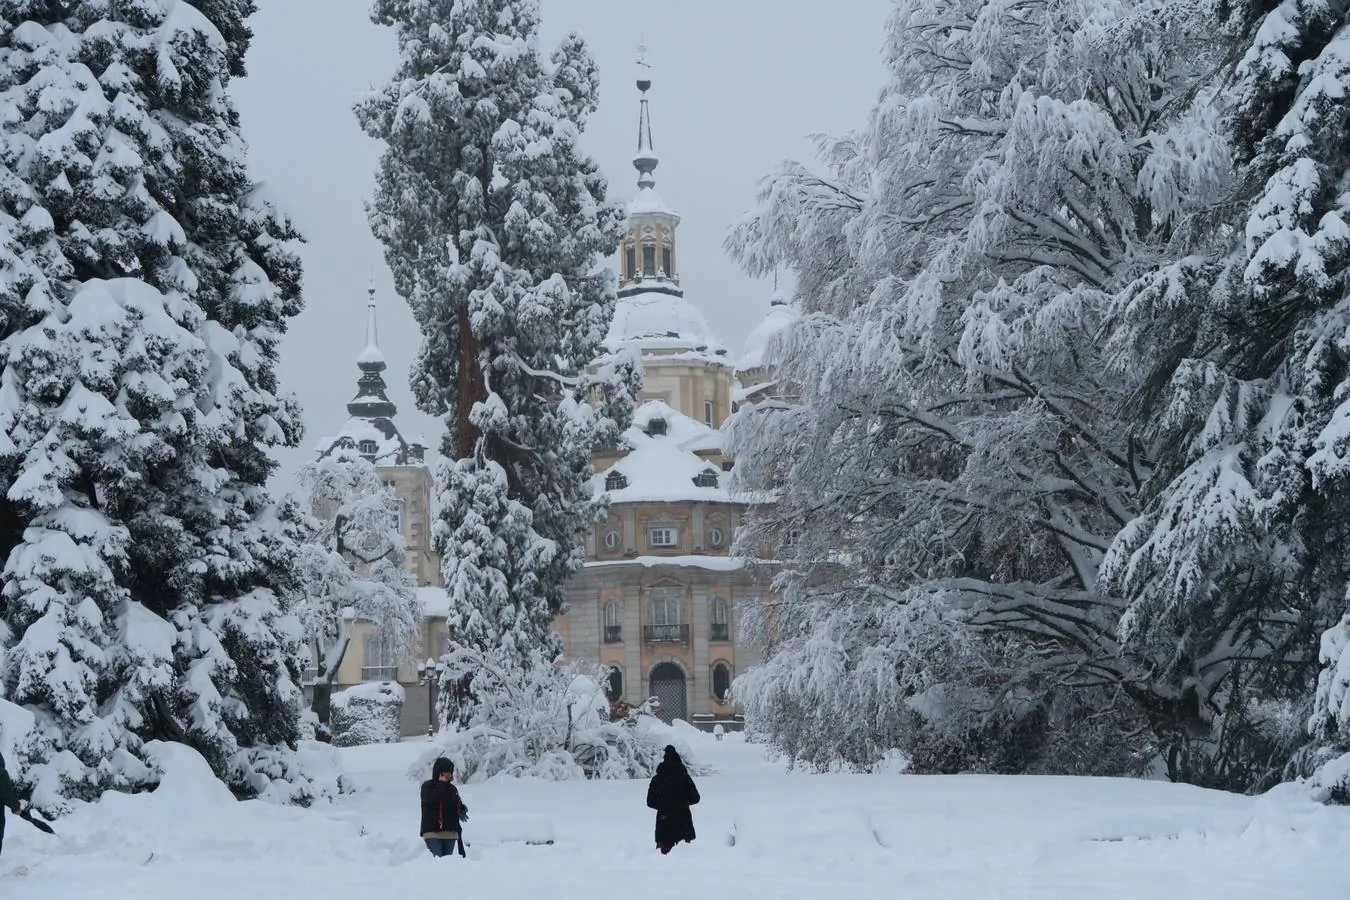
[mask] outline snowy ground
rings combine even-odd
[[[720,773],[699,779],[705,801],[694,811],[700,839],[663,858],[652,849],[652,815],[644,808],[645,782],[572,783],[500,782],[462,788],[473,815],[467,831],[470,859],[430,859],[417,838],[416,787],[404,773],[427,745],[414,743],[342,751],[348,771],[362,789],[337,809],[308,811],[229,801],[186,760],[155,795],[111,797],[59,823],[60,837],[50,838],[11,818],[0,868],[0,896],[36,900],[110,898],[230,900],[295,896],[336,900],[453,895],[483,900],[520,897],[589,900],[621,892],[652,899],[697,897],[852,898],[1035,898],[1039,900],[1323,898],[1343,896],[1350,848],[1350,810],[1322,808],[1300,800],[1292,789],[1255,799],[1138,781],[1040,778],[800,775],[764,761],[760,750],[731,736],[721,744],[696,736],[695,750]],[[530,846],[510,839],[551,838],[553,846]],[[11,874],[19,864],[31,868],[25,877]]]

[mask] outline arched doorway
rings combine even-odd
[[[686,679],[683,671],[674,663],[664,662],[653,667],[650,676],[650,694],[660,702],[659,717],[668,724],[677,719],[688,721]]]

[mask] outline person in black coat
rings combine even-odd
[[[453,783],[454,767],[452,760],[442,757],[433,762],[432,777],[421,784],[421,819],[420,834],[429,850],[436,857],[452,856],[457,844],[460,857],[465,855],[460,824],[468,820],[468,811]]]
[[[9,808],[17,816],[20,812],[20,797],[6,769],[3,755],[0,753],[0,851],[2,851],[5,828],[5,817],[4,808]]]
[[[656,811],[655,839],[657,847],[663,855],[668,853],[680,841],[693,842],[696,836],[690,807],[700,802],[700,795],[680,756],[674,746],[666,746],[663,759],[650,782],[647,797],[647,806]]]

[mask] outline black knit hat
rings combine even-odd
[[[455,768],[453,762],[449,759],[445,757],[440,757],[435,760],[432,770],[432,777],[437,778],[444,773],[449,773],[453,776]]]
[[[664,752],[664,759],[669,762],[682,763],[682,760],[676,748],[672,745],[666,745]]]

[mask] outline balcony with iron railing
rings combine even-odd
[[[690,628],[688,624],[645,625],[643,631],[645,642],[651,644],[674,643],[688,643],[690,635]]]
[[[393,681],[397,680],[397,666],[363,666],[361,670],[361,677],[363,681]]]
[[[710,641],[717,642],[729,642],[729,626],[725,623],[713,623],[710,627]]]
[[[622,643],[622,630],[621,626],[615,625],[605,625],[603,632],[603,641],[607,644]]]

